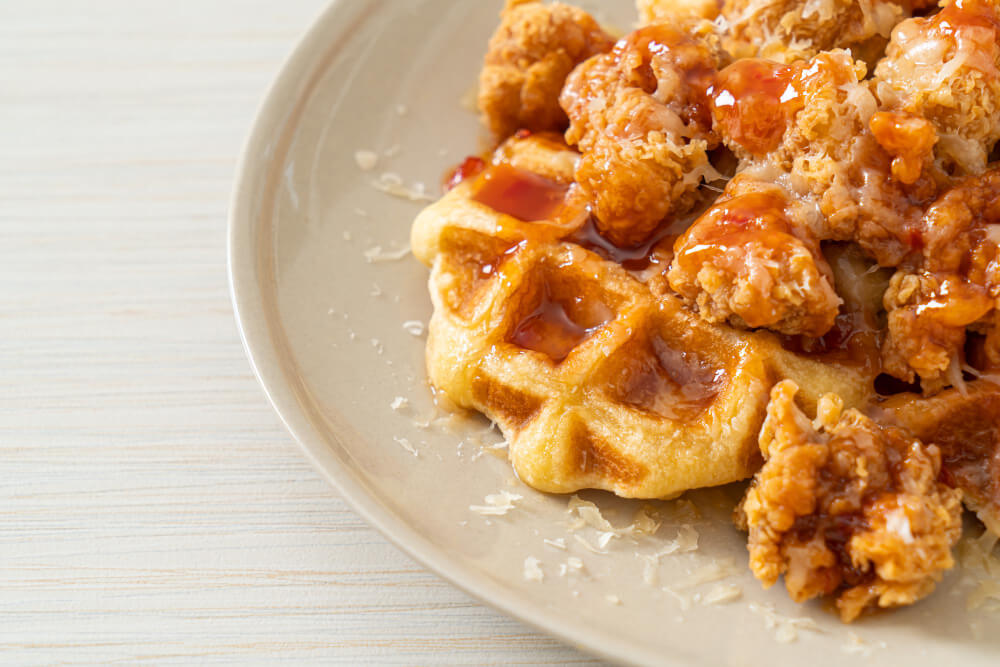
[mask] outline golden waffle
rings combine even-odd
[[[747,332],[703,322],[663,288],[671,237],[653,249],[644,263],[595,242],[585,206],[576,202],[571,184],[577,154],[552,135],[513,138],[500,147],[483,173],[460,184],[417,216],[411,233],[414,256],[432,268],[429,285],[435,311],[429,325],[427,364],[430,381],[458,405],[480,411],[497,423],[508,440],[510,459],[523,481],[542,491],[564,493],[586,488],[605,489],[624,497],[666,498],[690,489],[729,483],[753,475],[760,462],[757,438],[772,385],[787,377],[802,387],[801,403],[812,412],[818,397],[830,391],[841,395],[849,407],[866,403],[875,372],[863,364],[810,357],[785,350],[776,336],[766,332]]]
[[[880,406],[890,418],[900,423],[922,441],[937,445],[941,450],[946,482],[963,490],[963,501],[995,535],[1000,535],[1000,425],[997,420],[1000,410],[1000,386],[995,379],[980,379],[968,383],[963,387],[949,389],[929,398],[910,393],[893,396]]]

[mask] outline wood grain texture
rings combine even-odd
[[[248,367],[235,330],[225,279],[225,219],[236,158],[260,99],[283,59],[324,4],[324,0],[180,0],[170,3],[147,0],[5,0],[0,3],[0,663],[17,664],[131,661],[235,663],[285,661],[401,664],[582,663],[593,661],[479,604],[410,561],[352,512],[307,464],[271,410]]]

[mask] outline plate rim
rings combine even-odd
[[[614,662],[641,665],[653,664],[677,667],[706,664],[705,655],[693,655],[682,649],[672,656],[630,644],[601,629],[564,619],[541,606],[523,599],[488,578],[462,566],[387,508],[348,469],[323,462],[323,451],[329,447],[313,425],[307,409],[291,390],[263,301],[266,288],[259,284],[258,243],[254,241],[260,223],[254,223],[249,185],[256,171],[269,172],[266,163],[276,163],[283,155],[272,150],[269,138],[289,131],[301,115],[285,113],[292,104],[307,101],[311,84],[322,69],[316,66],[317,54],[322,51],[331,31],[336,32],[342,10],[351,3],[344,0],[331,0],[312,22],[284,60],[259,102],[237,162],[228,210],[227,231],[227,276],[231,303],[239,336],[250,367],[273,410],[312,466],[365,521],[410,558],[476,600],[574,648]],[[386,7],[386,0],[369,0],[365,4],[372,10]]]

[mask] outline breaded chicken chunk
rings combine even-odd
[[[997,307],[1000,294],[1000,253],[998,249],[1000,226],[1000,168],[994,168],[982,176],[971,178],[950,189],[928,209],[920,229],[920,243],[923,247],[922,256],[915,267],[901,270],[894,275],[884,299],[888,317],[888,335],[883,348],[883,361],[887,372],[911,383],[919,377],[925,392],[935,392],[947,384],[961,383],[963,349],[968,329],[986,334],[984,352],[990,365],[1000,365],[1000,331],[997,327]]]
[[[942,458],[936,445],[925,445],[900,430],[879,425],[856,410],[842,410],[840,398],[829,394],[820,401],[817,419],[812,423],[794,403],[797,386],[788,380],[774,386],[759,444],[765,461],[737,512],[737,522],[749,531],[750,567],[759,580],[771,587],[782,574],[791,598],[800,602],[817,596],[834,595],[842,620],[849,623],[870,607],[890,607],[910,604],[930,594],[944,571],[955,565],[951,550],[961,535],[961,492],[938,482]]]
[[[907,3],[887,0],[822,0],[818,2],[806,2],[802,0],[726,0],[721,11],[725,27],[723,37],[724,46],[735,58],[750,57],[763,57],[788,63],[795,60],[811,58],[820,52],[837,48],[850,49],[857,58],[873,62],[881,53],[894,26],[909,15]]]
[[[534,131],[563,131],[568,121],[557,100],[566,78],[575,66],[594,55],[608,51],[614,42],[590,15],[580,9],[561,3],[546,5],[536,0],[509,0],[501,15],[502,21],[490,41],[480,77],[478,103],[486,125],[500,140],[523,128]]]
[[[936,151],[941,169],[957,175],[978,174],[985,169],[990,151],[1000,138],[1000,17],[997,0],[955,0],[934,16],[906,20],[895,28],[885,56],[875,69],[873,87],[882,106],[888,110],[904,112],[928,120],[935,128],[939,137]]]
[[[668,275],[671,288],[696,307],[704,319],[714,322],[727,321],[739,327],[766,328],[783,333],[821,337],[834,325],[841,301],[834,290],[832,271],[820,251],[819,242],[811,235],[809,223],[801,218],[809,213],[809,208],[798,203],[779,185],[756,182],[737,176],[713,206],[694,223],[676,242],[674,259]]]
[[[722,4],[721,0],[637,0],[636,4],[640,20],[640,25],[648,25],[694,18],[713,20],[718,16]]]
[[[800,0],[637,0],[641,21],[646,23],[676,20],[682,17],[697,17],[712,20],[718,19],[719,32],[724,48],[735,58],[762,57],[786,63],[815,56],[818,52],[839,48],[850,48],[857,58],[872,62],[880,56],[894,26],[909,16],[910,3],[903,0],[826,0],[807,2]]]
[[[630,246],[643,242],[664,219],[687,212],[698,199],[696,191],[703,179],[716,177],[706,152],[717,144],[705,94],[716,72],[719,57],[710,42],[673,25],[659,24],[638,30],[617,43],[611,53],[594,57],[578,67],[568,79],[560,100],[571,122],[565,139],[583,153],[575,174],[579,188],[591,204],[600,232],[617,245]]]
[[[854,60],[850,52],[840,50],[820,53],[811,60],[785,65],[758,59],[739,60],[721,71],[711,96],[715,131],[741,159],[740,170],[757,180],[779,182],[791,192],[816,206],[821,215],[809,218],[820,222],[811,232],[820,240],[855,241],[883,266],[896,266],[913,251],[911,228],[919,223],[923,198],[932,198],[937,186],[921,171],[922,154],[904,156],[910,172],[897,168],[913,183],[905,183],[893,177],[894,156],[879,144],[870,127],[878,111],[877,101],[866,83],[864,65]]]

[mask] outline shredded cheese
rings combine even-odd
[[[375,263],[397,261],[406,257],[411,251],[409,245],[394,251],[385,251],[379,244],[366,250],[364,253],[365,258],[368,263]]]
[[[717,584],[710,592],[706,594],[702,600],[705,605],[723,604],[735,601],[742,597],[742,589],[738,585],[732,584]]]
[[[401,176],[392,172],[384,172],[376,180],[371,182],[372,187],[388,195],[407,200],[417,202],[433,202],[434,198],[427,193],[425,185],[417,181],[411,185],[406,185]]]
[[[792,643],[798,640],[798,630],[806,630],[816,632],[822,632],[821,628],[813,619],[806,617],[791,618],[775,612],[774,606],[750,602],[748,607],[751,612],[760,616],[764,619],[765,627],[773,632],[775,640],[780,643]]]
[[[408,439],[404,437],[399,437],[397,436],[392,439],[398,444],[405,450],[410,453],[415,457],[419,456],[418,450],[412,445]]]
[[[355,161],[359,169],[366,172],[375,169],[378,163],[378,155],[374,151],[368,150],[357,150],[354,155]]]
[[[544,580],[544,573],[540,566],[542,561],[534,557],[527,557],[524,562],[523,576],[526,581],[541,582]]]
[[[506,515],[509,511],[515,507],[514,503],[524,498],[523,496],[503,490],[498,493],[485,496],[484,501],[485,505],[470,505],[468,509],[483,516],[501,516]]]
[[[426,332],[426,328],[422,321],[415,320],[408,320],[401,325],[406,332],[415,337],[420,337]]]

